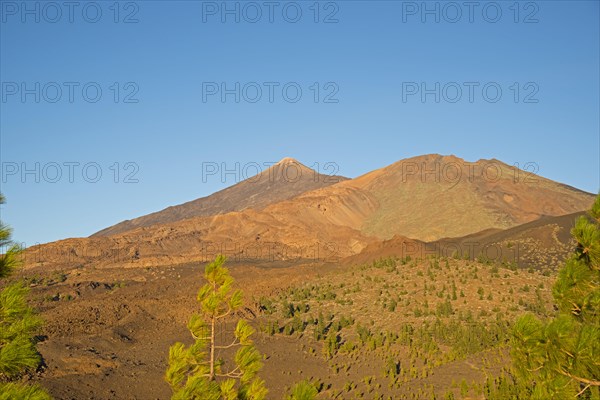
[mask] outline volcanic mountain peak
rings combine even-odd
[[[309,191],[325,187],[348,179],[341,176],[335,176],[323,175],[290,157],[286,157],[264,170],[259,169],[257,174],[222,190],[205,197],[200,198],[153,213],[130,220],[124,221],[100,231],[91,236],[108,236],[147,226],[170,223],[201,216],[213,216],[235,211],[241,211],[249,208],[262,209],[271,204],[290,199]]]
[[[351,200],[345,193],[339,203],[353,205],[344,210],[346,219],[353,221],[351,225],[365,235],[387,240],[397,234],[431,242],[445,236],[458,237],[490,228],[504,229],[535,220],[545,215],[558,216],[587,209],[593,201],[593,195],[550,180],[536,174],[530,168],[518,169],[519,165],[513,166],[493,158],[468,161],[453,155],[428,154],[404,159],[351,180],[320,190],[319,195],[327,199],[333,191],[343,188],[354,188]],[[373,210],[367,214],[361,210],[359,219],[354,218],[352,210],[366,201],[370,204],[362,209]],[[301,197],[310,196],[312,192]],[[340,224],[339,218],[334,221]]]
[[[303,164],[291,157],[285,157],[281,159],[276,165],[280,165],[293,164],[291,163],[302,165],[303,167]]]
[[[318,180],[320,178],[327,178],[292,157],[285,157],[276,163],[271,165],[267,170],[261,172],[257,175],[248,179],[248,181],[253,182],[261,180],[285,180],[291,183],[308,179]],[[340,181],[340,179],[335,179],[335,182],[329,182],[332,183],[336,183]]]

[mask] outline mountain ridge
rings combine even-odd
[[[313,182],[313,178],[299,179],[300,186],[290,186],[290,179],[273,183],[260,177],[255,184],[244,181],[211,195],[214,208],[209,208],[210,215],[192,215],[169,221],[145,221],[137,226],[133,224],[120,231],[103,230],[104,234],[52,243],[30,250],[34,266],[44,262],[61,263],[65,257],[84,264],[122,265],[128,267],[173,264],[206,259],[208,249],[215,254],[221,252],[237,260],[289,261],[314,258],[341,259],[358,254],[366,248],[377,249],[377,243],[401,237],[417,242],[433,242],[447,238],[457,238],[487,230],[491,232],[503,230],[540,219],[545,216],[553,217],[570,214],[588,209],[595,196],[519,169],[496,160],[468,162],[457,157],[432,154],[402,160],[352,179],[342,178],[337,182]],[[317,173],[292,159],[286,158],[273,166],[276,177],[286,165],[293,165],[310,174]],[[98,254],[87,257],[81,249],[91,249]],[[259,194],[258,201],[248,201],[251,193]],[[317,181],[329,177],[319,174]]]

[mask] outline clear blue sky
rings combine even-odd
[[[29,245],[69,237],[85,236],[114,223],[204,196],[236,182],[236,177],[202,179],[202,162],[264,164],[290,155],[308,165],[335,162],[341,174],[351,178],[407,157],[428,153],[454,154],[468,160],[494,157],[510,164],[536,162],[541,175],[594,193],[600,188],[599,95],[599,1],[559,1],[521,2],[482,2],[473,10],[444,7],[445,3],[427,2],[429,8],[440,7],[438,23],[434,14],[422,14],[422,2],[364,1],[320,2],[316,24],[314,2],[276,2],[272,15],[260,0],[261,16],[247,3],[227,2],[229,10],[240,6],[239,24],[234,14],[222,14],[222,2],[178,1],[120,2],[116,16],[113,2],[79,3],[72,11],[60,1],[61,11],[37,2],[9,2],[2,0],[0,55],[2,94],[0,114],[2,178],[0,186],[8,201],[2,208],[2,220],[14,227],[14,238]],[[209,95],[210,82],[225,83],[230,90],[240,81],[240,103],[230,93],[222,103],[219,94]],[[440,82],[440,103],[435,103],[435,95],[409,95],[412,81],[432,89]],[[302,89],[302,98],[293,104],[295,86],[289,84],[286,101],[281,88],[291,81]],[[81,167],[89,162],[86,178],[94,181],[95,165],[103,174],[95,184],[85,181]],[[22,167],[34,170],[40,162],[40,183],[33,173],[21,177]],[[135,166],[137,183],[122,182]],[[272,103],[265,82],[277,82]],[[477,82],[472,103],[465,82]],[[502,98],[493,104],[495,86],[502,89]],[[492,82],[486,101],[481,87]],[[256,103],[256,87],[255,82],[264,90]],[[54,183],[57,163],[63,175]],[[103,95],[93,104],[97,86]],[[464,89],[461,97],[457,99],[456,84]],[[115,162],[121,171],[115,184]],[[316,81],[319,88],[318,103],[314,98]],[[67,163],[74,163],[72,181]],[[303,15],[293,24],[298,8]],[[116,83],[120,90],[115,104]],[[324,103],[326,97],[339,102]]]

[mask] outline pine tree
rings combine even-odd
[[[394,379],[400,374],[401,366],[400,362],[397,362],[392,356],[388,356],[386,362],[383,376],[384,375],[385,377],[389,377]]]
[[[325,340],[323,347],[323,353],[326,360],[331,359],[336,354],[339,347],[339,337],[334,330],[330,330]]]
[[[12,230],[0,221],[0,252],[4,252],[0,258],[0,279],[4,279],[11,275],[18,265],[18,257],[20,253],[20,249],[18,245],[12,242],[11,237]],[[0,194],[0,204],[4,204],[5,200],[2,194]]]
[[[33,370],[39,366],[41,359],[33,340],[34,333],[41,325],[41,320],[27,303],[26,298],[28,290],[21,282],[5,285],[0,292],[0,400],[9,399],[24,399],[41,400],[50,399],[49,395],[37,385],[28,386],[10,381],[19,378],[29,370]],[[0,253],[6,249],[5,253],[0,255],[0,279],[7,279],[19,265],[20,248],[11,241],[11,229],[0,222]],[[4,198],[0,193],[0,204],[4,204]]]
[[[243,318],[239,320],[230,342],[226,344],[218,343],[216,332],[218,325],[242,306],[242,294],[240,290],[231,290],[234,282],[227,268],[223,266],[226,260],[224,256],[220,255],[206,266],[204,276],[207,282],[198,292],[197,299],[201,306],[200,313],[193,315],[187,326],[196,342],[187,348],[183,343],[177,343],[170,347],[169,366],[166,373],[166,379],[173,389],[172,399],[185,400],[232,400],[236,399],[253,400],[261,400],[265,398],[267,391],[263,380],[256,375],[262,367],[261,356],[254,346],[250,337],[255,331]],[[217,359],[217,351],[238,347],[233,361],[234,367],[226,368],[225,360]]]
[[[533,399],[565,399],[578,397],[591,399],[600,399],[600,201],[600,194],[596,199],[589,216],[582,216],[576,222],[572,234],[578,244],[575,251],[564,265],[553,288],[553,296],[558,308],[558,316],[542,322],[530,313],[518,319],[513,332],[513,362],[519,377],[531,382]]]
[[[307,381],[300,381],[291,388],[290,393],[286,398],[286,400],[314,400],[318,393],[318,391],[313,384]]]

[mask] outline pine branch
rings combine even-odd
[[[559,368],[554,369],[560,374],[582,383],[592,386],[600,386],[600,381],[595,380],[591,380],[586,378],[579,377],[571,374]]]
[[[581,314],[581,309],[578,304],[571,302],[572,307],[571,312],[573,315],[578,316]]]
[[[572,358],[575,358],[575,356],[566,350],[564,349],[560,349],[562,352],[566,354]]]
[[[228,345],[218,346],[213,346],[217,349],[226,349],[239,345],[241,345],[241,343],[237,341],[237,339],[236,337],[232,343]]]
[[[536,372],[540,370],[545,366],[543,365],[542,365],[538,367],[533,369],[527,369],[528,372]]]
[[[225,317],[231,313],[232,312],[232,308],[229,306],[228,305],[228,310],[224,313],[220,315],[217,315],[216,314],[215,319],[221,319]]]
[[[227,373],[221,374],[216,374],[216,376],[221,377],[227,377],[231,378],[238,379],[243,376],[243,373],[241,372],[237,372],[236,374],[236,371],[240,369],[239,366],[233,370]]]
[[[194,339],[199,340],[209,340],[212,338],[210,337],[199,337],[195,336],[193,332],[191,332],[191,336],[192,335]]]

